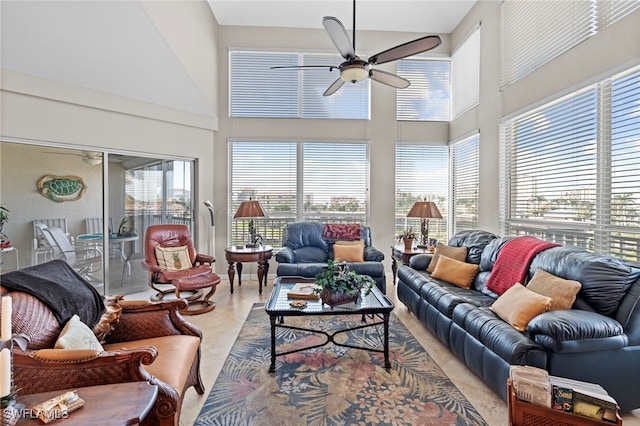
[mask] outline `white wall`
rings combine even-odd
[[[20,139],[41,141],[71,148],[102,149],[122,153],[181,159],[196,159],[198,187],[195,192],[196,200],[213,199],[213,149],[217,124],[217,24],[206,1],[172,2],[140,2],[9,2],[2,3],[2,72],[0,84],[1,125],[0,137],[12,140]],[[0,204],[10,203],[13,176],[6,164],[29,164],[28,159],[11,152],[3,152],[0,188]],[[32,214],[14,205],[10,225],[22,230]],[[208,229],[202,227],[197,234],[198,245],[205,251],[208,246]],[[50,27],[42,28],[48,21],[42,17],[53,10],[63,22],[52,22]],[[71,64],[91,70],[93,74],[73,79],[77,71]],[[196,212],[199,219],[206,219],[209,214],[199,201]],[[102,32],[88,26],[78,33],[78,28],[93,19]],[[180,87],[185,94],[172,94],[174,87]],[[76,174],[82,169],[74,167],[65,174]],[[33,185],[29,176],[24,185]],[[124,27],[130,30],[120,35]],[[100,61],[101,69],[93,61]]]

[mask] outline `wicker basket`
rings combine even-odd
[[[510,378],[507,382],[508,402],[509,426],[611,426],[615,423],[585,417],[540,406],[518,400],[516,396]],[[622,426],[622,420],[618,412],[617,417],[617,426]]]

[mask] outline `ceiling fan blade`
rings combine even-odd
[[[322,23],[328,34],[342,56],[346,59],[351,59],[355,58],[355,51],[347,32],[341,21],[334,17],[324,17]]]
[[[269,68],[272,69],[298,69],[319,68],[327,68],[330,72],[334,69],[338,69],[339,67],[338,66],[328,65],[302,65],[300,66],[273,66]]]
[[[384,84],[391,86],[395,88],[402,89],[406,88],[410,85],[410,81],[399,76],[385,71],[372,69],[368,72],[371,79]]]
[[[368,63],[371,64],[381,64],[393,61],[421,53],[433,49],[441,44],[441,38],[436,35],[430,35],[399,45],[379,53],[370,57]]]
[[[323,94],[323,96],[329,96],[335,93],[336,92],[344,85],[345,81],[340,78],[339,78],[333,82],[326,90]]]

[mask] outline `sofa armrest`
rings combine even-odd
[[[430,263],[433,256],[432,254],[419,254],[412,256],[409,260],[409,266],[416,270],[425,271]]]
[[[186,321],[179,311],[187,308],[187,302],[183,299],[170,300],[153,302],[145,300],[129,301],[121,301],[122,311],[120,318],[114,329],[106,338],[106,343],[114,343],[131,341],[171,335],[189,335],[196,336],[202,339],[202,331],[194,325]]]
[[[628,340],[620,323],[609,317],[593,312],[585,311],[577,310],[560,310],[547,312],[537,316],[530,321],[527,327],[527,331],[536,343],[548,350],[558,353],[565,353],[595,351],[617,349],[624,347],[628,344]]]
[[[380,262],[384,260],[384,253],[381,251],[377,249],[372,246],[368,246],[364,248],[364,252],[363,255],[364,261],[376,261]]]
[[[144,369],[143,365],[151,364],[157,356],[158,352],[155,348],[148,346],[130,350],[107,351],[97,355],[81,354],[77,350],[49,349],[23,352],[18,349],[14,349],[13,364],[13,378],[16,387],[26,394],[113,383],[119,383],[137,381],[150,381],[154,378]]]
[[[290,247],[284,246],[276,253],[276,261],[279,263],[295,263],[295,255],[293,251]]]

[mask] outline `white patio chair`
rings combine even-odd
[[[102,252],[96,248],[88,247],[74,247],[70,242],[61,228],[55,227],[47,227],[45,225],[39,227],[52,249],[52,258],[57,259],[62,259],[67,263],[87,281],[97,281],[102,282],[102,279],[93,275],[103,268],[103,259]]]

